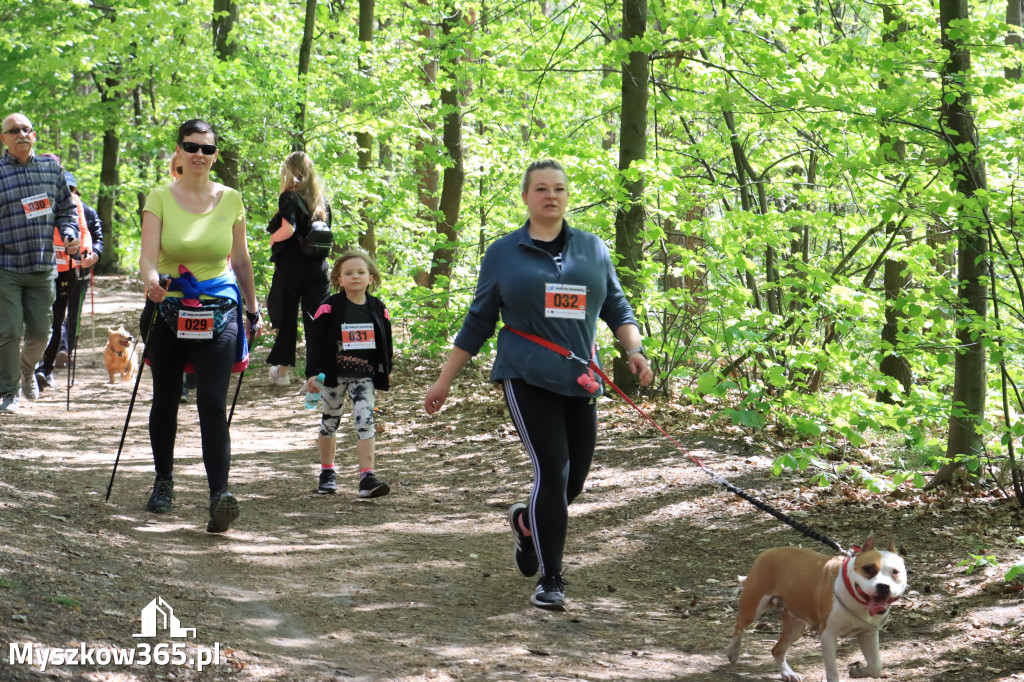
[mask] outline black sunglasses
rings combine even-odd
[[[183,151],[187,153],[193,154],[201,150],[204,155],[209,156],[215,154],[217,150],[217,146],[212,144],[200,144],[186,141],[181,143],[180,145]]]
[[[33,132],[33,128],[29,126],[16,126],[4,131],[4,134],[13,135],[20,133],[29,134]]]

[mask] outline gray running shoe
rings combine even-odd
[[[531,597],[531,603],[542,609],[549,610],[566,611],[564,592],[566,583],[559,574],[552,576],[542,576],[539,580],[535,592]]]
[[[319,494],[333,494],[337,492],[336,475],[334,470],[322,470],[319,476],[319,480],[317,492]]]
[[[34,372],[22,373],[21,380],[22,395],[28,400],[36,400],[39,396],[39,390]]]
[[[231,523],[238,518],[240,511],[237,499],[232,493],[226,490],[222,491],[211,496],[210,501],[210,519],[206,530],[211,533],[222,533],[228,530]]]
[[[173,481],[169,479],[157,479],[154,483],[152,493],[146,507],[147,511],[155,513],[162,513],[166,512],[171,508],[174,497],[173,486]]]

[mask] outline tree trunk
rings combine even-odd
[[[1006,45],[1015,51],[1020,51],[1022,44],[1022,37],[1021,33],[1022,19],[1022,13],[1024,13],[1024,0],[1007,0],[1006,15],[1006,23],[1016,29],[1008,33],[1004,41]],[[1007,80],[1021,80],[1022,76],[1022,70],[1020,66],[1006,67],[1004,70],[1004,75]]]
[[[438,195],[440,175],[434,162],[425,156],[429,141],[431,147],[439,144],[435,137],[436,125],[428,105],[424,105],[420,118],[424,125],[427,135],[418,137],[415,144],[417,155],[414,163],[417,179],[417,193],[421,209],[417,214],[423,221],[433,224],[437,223]],[[438,65],[437,60],[426,57],[422,70],[425,88],[432,88],[436,85]],[[420,35],[424,44],[429,44],[434,40],[435,30],[430,22],[421,23]],[[413,273],[413,278],[417,285],[428,286],[428,270],[419,270]],[[430,0],[419,0],[420,6],[431,7]]]
[[[441,92],[440,102],[445,112],[442,137],[442,141],[451,162],[443,171],[443,181],[439,209],[441,214],[435,222],[435,230],[439,237],[439,244],[433,251],[427,286],[433,288],[441,277],[445,278],[444,287],[448,289],[457,238],[457,227],[465,178],[462,138],[462,117],[457,70],[455,62],[443,62],[447,77],[447,85]],[[444,20],[442,26],[443,35],[451,37],[452,32],[463,22],[461,10],[454,9]]]
[[[215,53],[218,59],[225,62],[231,59],[237,49],[237,41],[232,40],[230,34],[239,19],[239,3],[235,0],[214,0],[212,25]],[[238,170],[239,154],[236,146],[223,136],[220,136],[219,143],[220,151],[217,159],[212,168],[224,184],[236,190],[239,188],[239,174]]]
[[[297,109],[295,130],[293,134],[292,151],[305,151],[307,142],[306,137],[307,90],[306,81],[309,69],[315,27],[317,0],[306,0],[305,17],[302,41],[300,45],[298,71],[298,81],[301,95]]]
[[[910,391],[912,379],[911,367],[905,356],[897,352],[899,333],[906,323],[906,315],[900,313],[897,302],[907,281],[902,273],[906,267],[906,262],[886,258],[884,269],[885,320],[881,333],[881,341],[890,349],[880,363],[880,371],[885,375],[898,380],[904,394]],[[880,138],[880,145],[889,162],[902,162],[906,155],[906,145],[903,140],[882,134]],[[899,228],[898,221],[892,220],[886,226],[886,232],[892,240],[901,235],[907,241],[912,236],[909,230]],[[902,33],[908,29],[906,23],[900,22],[895,29],[883,34],[883,43],[896,43]],[[883,19],[887,26],[898,20],[899,16],[892,6],[883,6]],[[887,390],[879,390],[876,395],[876,400],[887,403],[896,402],[893,394]],[[887,89],[887,82],[883,80],[878,84],[881,90]],[[895,185],[899,184],[898,178],[894,177]]]
[[[368,44],[372,44],[374,35],[375,9],[375,0],[359,0],[359,41]],[[356,132],[356,139],[358,151],[358,167],[364,180],[368,178],[370,173],[374,138],[371,132],[367,131]],[[361,247],[372,256],[375,256],[377,245],[374,226],[365,211],[360,211],[364,229],[359,240]],[[368,72],[370,68],[368,64],[360,63],[360,70]]]
[[[982,456],[984,445],[977,428],[984,418],[986,399],[986,366],[985,333],[976,326],[984,323],[987,311],[987,292],[983,281],[990,271],[985,256],[987,247],[982,220],[968,205],[961,205],[957,222],[959,295],[963,308],[957,334],[959,349],[955,357],[952,402],[946,456],[951,460],[938,470],[926,487],[930,489],[951,482],[954,474],[964,463],[952,460],[957,457],[976,458]],[[952,95],[951,102],[943,97],[940,111],[942,128],[958,193],[966,201],[972,199],[978,190],[986,189],[985,171],[978,151],[979,145],[967,82],[970,71],[970,52],[960,38],[950,38],[950,27],[958,22],[966,24],[970,20],[967,0],[940,0],[940,22],[943,48],[950,54],[942,70],[943,95]]]
[[[117,191],[120,183],[118,170],[119,160],[119,139],[115,124],[107,124],[111,126],[103,133],[103,151],[100,176],[100,188],[97,206],[97,211],[101,221],[105,247],[102,258],[95,268],[101,274],[114,272],[120,269],[119,254],[119,240],[114,219],[114,209]],[[105,97],[101,94],[101,101]]]
[[[646,217],[644,202],[644,177],[639,173],[633,181],[627,178],[625,172],[633,164],[646,159],[649,88],[649,55],[644,52],[630,52],[628,61],[622,64],[620,139],[618,166],[621,180],[628,196],[628,203],[618,206],[615,223],[615,246],[623,289],[627,297],[635,301],[640,293],[636,276],[642,257],[642,241],[640,236]],[[623,24],[622,39],[627,42],[645,35],[648,13],[647,0],[622,0]],[[630,371],[625,357],[621,355],[614,360],[614,380],[625,393],[635,393],[638,387],[637,379]]]

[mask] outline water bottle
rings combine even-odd
[[[319,406],[321,399],[321,392],[307,392],[304,399],[304,405],[307,410],[311,410],[315,409]],[[325,379],[325,373],[321,373],[317,375],[315,382],[322,389]]]

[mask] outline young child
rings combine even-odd
[[[374,260],[364,251],[349,249],[339,258],[331,272],[330,281],[338,292],[328,297],[318,308],[307,337],[306,387],[308,391],[321,393],[322,416],[318,441],[322,469],[317,490],[318,494],[334,494],[337,489],[334,467],[336,436],[346,394],[350,397],[357,436],[356,450],[360,476],[358,497],[375,498],[389,494],[390,485],[374,476],[374,389],[388,390],[393,357],[391,324],[387,309],[379,299],[369,294],[380,282],[380,272]],[[315,382],[319,373],[326,375],[322,391]]]

